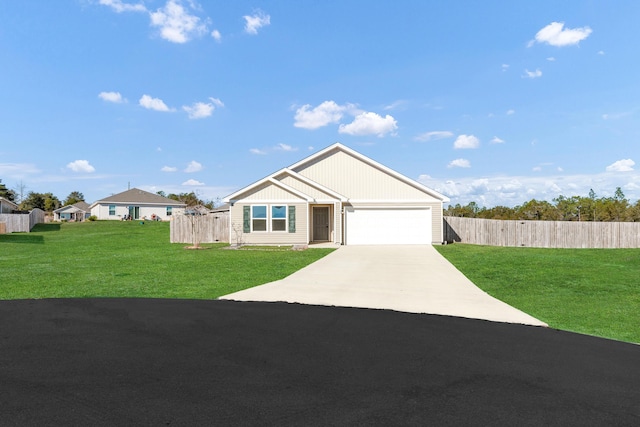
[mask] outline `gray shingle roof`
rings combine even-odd
[[[71,205],[64,206],[53,211],[56,212],[61,212],[65,210],[68,210],[72,212],[82,211],[88,213],[90,210],[90,205],[83,201],[81,201]]]
[[[120,203],[143,204],[152,204],[184,207],[186,204],[152,193],[135,188],[131,189],[97,201],[92,205],[108,203]]]

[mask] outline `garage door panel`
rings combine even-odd
[[[346,223],[346,244],[431,244],[431,226],[431,209],[392,209],[388,208],[382,209],[371,209],[361,208],[347,210]]]

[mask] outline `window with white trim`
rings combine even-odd
[[[255,205],[251,207],[251,230],[255,232],[256,231],[267,231],[267,205]]]
[[[109,205],[109,215],[112,216],[116,215],[116,206],[114,205]]]
[[[171,206],[167,206],[166,209],[166,216],[172,216],[172,208]]]
[[[271,231],[280,231],[284,232],[287,231],[287,205],[271,205]]]

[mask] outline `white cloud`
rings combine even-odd
[[[95,171],[95,168],[86,160],[77,160],[72,162],[68,163],[66,167],[74,172],[83,173],[91,173]]]
[[[474,149],[479,147],[480,143],[479,139],[473,135],[465,135],[463,134],[458,136],[454,142],[454,149]]]
[[[633,115],[633,112],[629,111],[628,112],[608,113],[602,115],[603,120],[617,120],[625,118],[630,116]]]
[[[194,103],[192,106],[182,106],[183,110],[187,112],[190,119],[198,119],[205,118],[211,116],[216,107],[216,106],[221,107],[225,105],[219,99],[213,98],[209,98],[212,102],[209,103],[199,102]]]
[[[10,177],[19,178],[31,174],[41,174],[41,172],[34,164],[24,163],[0,163],[0,174],[3,178]]]
[[[506,111],[506,115],[511,115],[515,114],[515,110],[511,109],[510,109]]]
[[[407,101],[403,100],[399,100],[395,101],[391,104],[384,107],[384,110],[394,110],[399,108],[407,104]]]
[[[446,166],[449,168],[457,167],[464,168],[469,168],[471,167],[470,162],[466,159],[459,158],[452,161]]]
[[[105,101],[115,103],[121,103],[126,102],[126,101],[119,92],[102,92],[100,93],[99,93],[98,97]]]
[[[222,37],[221,33],[217,30],[213,30],[211,33],[211,37],[213,37],[215,41],[220,42],[221,42],[222,38]]]
[[[364,112],[357,115],[352,123],[348,124],[341,124],[339,127],[339,133],[342,133],[352,135],[370,135],[374,134],[381,137],[389,133],[393,134],[398,128],[396,120],[392,116],[388,115],[384,117],[372,112]]]
[[[503,72],[508,70],[510,66],[509,64],[503,64],[502,63],[501,68]]]
[[[339,105],[333,101],[325,101],[313,109],[308,103],[297,109],[294,118],[295,119],[294,126],[301,128],[313,130],[333,123],[338,123],[348,109],[354,108],[354,105],[348,104],[343,106]]]
[[[160,28],[160,34],[161,38],[174,43],[185,43],[192,38],[208,32],[206,24],[202,23],[199,17],[191,14],[184,8],[180,0],[168,0],[164,7],[150,14],[151,21],[151,25]],[[195,5],[191,3],[192,8]]]
[[[275,148],[277,150],[292,152],[292,151],[296,151],[299,149],[283,143],[279,143]]]
[[[449,131],[432,131],[421,134],[417,135],[414,140],[423,142],[427,142],[433,140],[438,140],[452,137],[455,135]]]
[[[493,144],[501,144],[506,142],[502,139],[496,136],[490,141]]]
[[[257,34],[259,29],[265,26],[270,25],[270,15],[266,14],[260,10],[258,10],[252,15],[246,15],[242,17],[245,19],[245,32],[253,35]]]
[[[162,173],[163,172],[169,172],[167,173],[176,172],[178,169],[175,167],[165,166],[161,168]]]
[[[203,168],[202,164],[194,160],[187,165],[187,166],[184,171],[186,173],[192,173],[197,172],[202,170]]]
[[[253,154],[260,155],[265,155],[267,154],[266,151],[255,148],[251,148],[249,151]]]
[[[599,55],[605,55],[605,52],[602,50],[601,50],[596,53]]]
[[[631,159],[623,159],[617,161],[610,165],[606,167],[606,172],[621,172],[634,171],[633,167],[636,163]]]
[[[139,101],[139,105],[147,109],[164,112],[175,111],[169,108],[161,99],[157,98],[153,98],[146,94],[141,97]]]
[[[525,69],[525,74],[523,74],[522,78],[528,78],[533,79],[538,78],[542,76],[542,71],[538,69],[537,69],[534,71],[530,71],[527,69]]]
[[[548,60],[546,61],[555,62],[556,60],[556,58],[554,57],[550,57],[546,58]]]
[[[577,175],[557,174],[553,175],[513,176],[469,177],[450,179],[438,179],[425,174],[419,176],[418,181],[431,188],[451,198],[451,204],[458,204],[465,205],[472,201],[487,207],[500,206],[516,206],[532,199],[551,201],[560,195],[586,197],[592,188],[599,197],[609,197],[613,195],[617,187],[622,187],[628,200],[638,200],[640,196],[640,173],[632,171],[625,173],[606,172],[590,175],[585,174]]]
[[[530,47],[535,43],[545,43],[550,45],[559,47],[579,44],[579,42],[587,38],[592,32],[591,28],[587,26],[573,29],[564,28],[564,22],[553,22],[537,32],[535,39],[528,43]]]
[[[125,3],[121,0],[99,0],[99,4],[104,5],[109,7],[113,10],[118,13],[127,12],[143,12],[148,11],[143,4],[133,4]]]
[[[194,179],[190,179],[182,183],[183,186],[201,186],[205,185],[205,183],[198,181]]]

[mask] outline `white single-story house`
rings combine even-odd
[[[53,211],[54,217],[54,221],[65,221],[63,220],[79,222],[83,221],[88,218],[91,214],[90,209],[90,205],[83,201],[81,201],[71,205],[64,206]]]
[[[15,211],[19,210],[19,206],[15,203],[3,197],[0,197],[0,214],[9,214]]]
[[[224,198],[224,202],[230,203],[230,240],[250,244],[305,244],[317,242],[330,242],[349,245],[382,244],[430,244],[443,242],[443,204],[450,201],[447,197],[341,144],[336,143],[290,166],[276,172]]]
[[[186,204],[152,193],[135,188],[131,189],[94,202],[90,207],[91,215],[96,216],[100,220],[149,219],[147,220],[156,219],[164,221],[169,220],[175,215],[184,212]]]

